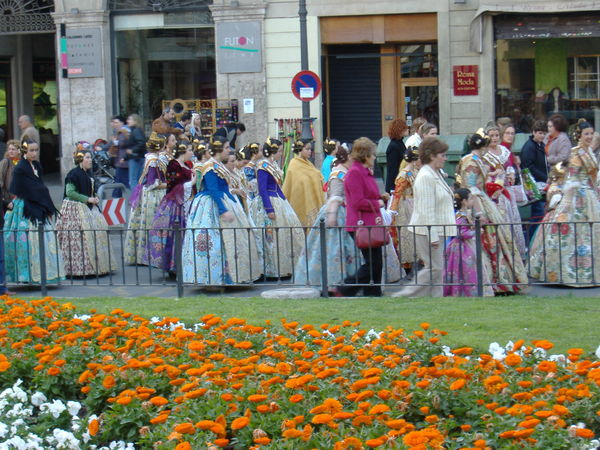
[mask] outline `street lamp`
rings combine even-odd
[[[308,70],[308,54],[307,31],[307,17],[306,0],[299,0],[299,8],[300,32],[301,62],[301,70],[304,71]],[[310,110],[310,105],[308,101],[302,101],[302,130],[301,137],[302,141],[307,142],[312,141]]]

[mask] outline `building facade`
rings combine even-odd
[[[166,103],[180,110],[191,99],[236,99],[236,117],[248,127],[245,139],[261,141],[268,135],[288,136],[301,116],[301,103],[291,92],[291,79],[300,69],[300,39],[297,0],[6,0],[7,7],[0,19],[0,125],[9,137],[18,137],[17,116],[29,113],[42,134],[42,161],[49,171],[70,169],[73,144],[80,140],[92,141],[110,136],[109,119],[114,114],[140,113],[148,127]],[[599,124],[600,104],[600,0],[587,1],[431,0],[409,1],[307,0],[309,69],[321,76],[323,89],[319,97],[309,103],[316,142],[327,136],[346,141],[365,135],[375,140],[385,134],[390,121],[401,116],[409,122],[420,115],[437,124],[442,135],[471,133],[489,121],[502,116],[511,117],[520,132],[529,132],[532,121],[560,111],[573,123],[580,116]]]

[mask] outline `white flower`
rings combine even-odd
[[[43,393],[39,392],[35,392],[31,397],[31,402],[34,406],[38,406],[38,407],[43,403],[47,401],[46,397]]]
[[[79,402],[73,401],[68,401],[67,404],[67,408],[71,416],[77,416],[81,408],[81,404]]]
[[[549,361],[553,361],[556,362],[561,365],[564,366],[566,365],[567,361],[565,356],[561,354],[554,354],[549,356]]]
[[[8,426],[2,422],[0,422],[0,438],[2,438],[7,434],[8,430]]]
[[[533,355],[539,358],[546,358],[547,354],[546,350],[542,349],[544,348],[536,347],[533,351]]]
[[[442,346],[442,350],[443,354],[444,355],[449,357],[454,356],[452,352],[450,347],[446,346]]]
[[[499,360],[501,361],[505,359],[506,356],[505,349],[496,342],[494,342],[490,344],[488,351],[494,359]]]
[[[51,403],[45,403],[40,406],[40,410],[43,412],[47,411],[51,413],[54,418],[58,418],[62,412],[66,410],[67,409],[63,402],[59,400],[55,400]]]
[[[11,449],[11,446],[17,449],[18,450],[27,450],[27,444],[21,437],[17,436],[13,436],[12,438],[8,440],[3,443],[3,448],[7,449]]]
[[[86,321],[90,319],[91,317],[91,315],[79,315],[75,314],[73,317],[75,318],[73,319],[79,319],[83,321]]]
[[[595,354],[598,359],[600,359],[600,347],[599,345],[595,353]]]
[[[49,443],[55,444],[57,449],[79,450],[79,440],[71,433],[67,431],[59,429],[54,429],[52,437],[47,439]]]

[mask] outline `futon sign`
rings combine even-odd
[[[463,66],[453,66],[453,78],[454,94],[455,96],[478,95],[478,65],[465,65]]]

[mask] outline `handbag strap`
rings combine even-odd
[[[364,222],[362,218],[363,216],[363,212],[359,210],[359,222],[363,222],[359,224],[364,226]],[[377,211],[371,202],[369,202],[369,204],[374,214],[377,214]],[[378,219],[382,222],[381,215],[379,215],[379,216],[376,220]],[[383,223],[378,224],[380,225]]]

